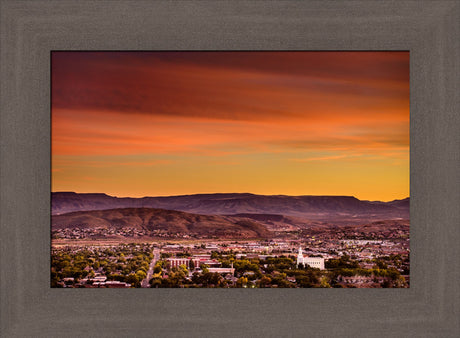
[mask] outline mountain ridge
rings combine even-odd
[[[320,219],[332,216],[336,218],[344,216],[351,217],[369,217],[373,219],[386,219],[409,218],[410,198],[388,202],[372,201],[364,201],[352,196],[325,196],[305,195],[299,196],[277,195],[259,195],[247,193],[226,193],[167,196],[133,198],[129,197],[116,197],[101,193],[52,192],[51,198],[52,214],[54,215],[76,211],[103,210],[123,208],[154,208],[209,215],[256,214],[277,214],[314,219]]]

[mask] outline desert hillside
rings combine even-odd
[[[247,218],[194,214],[183,212],[170,210],[147,208],[123,208],[119,209],[81,211],[52,216],[52,230],[71,228],[77,228],[84,229],[91,228],[124,229],[128,228],[141,229],[150,231],[159,230],[163,230],[173,233],[185,233],[191,235],[215,235],[221,238],[230,237],[259,238],[257,237],[270,237],[270,232],[262,225],[254,221]]]

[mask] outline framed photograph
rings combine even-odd
[[[116,2],[1,2],[1,239],[1,335],[6,337],[149,336],[274,336],[455,337],[460,333],[458,248],[460,211],[458,86],[460,5],[455,1],[425,2],[344,2]],[[306,172],[319,181],[301,179]],[[327,202],[315,195],[327,195]]]
[[[409,51],[51,51],[51,205],[52,219],[51,288],[165,288],[406,288],[410,286],[409,153]]]

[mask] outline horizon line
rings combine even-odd
[[[313,195],[309,194],[305,195],[298,195],[276,194],[259,194],[248,192],[218,192],[196,193],[183,194],[171,195],[157,195],[133,196],[121,196],[113,195],[103,192],[87,192],[65,191],[51,191],[51,193],[63,193],[86,194],[92,194],[105,195],[110,197],[121,198],[145,198],[154,197],[152,198],[161,197],[178,197],[202,195],[232,195],[230,194],[238,195],[236,194],[242,195],[269,196],[301,197],[311,196],[318,197],[349,197],[357,199],[361,201],[378,202],[388,202],[407,199],[410,199],[410,195],[406,197],[401,198],[397,198],[389,200],[376,200],[360,199],[353,195]]]

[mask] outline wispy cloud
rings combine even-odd
[[[391,168],[394,182],[404,182],[409,159],[409,52],[215,52],[147,52],[143,53],[115,52],[57,52],[52,54],[52,156],[53,186],[61,184],[64,190],[109,190],[115,192],[119,189],[143,191],[147,181],[154,187],[164,184],[163,195],[175,184],[186,190],[208,189],[217,191],[226,187],[233,191],[251,191],[252,184],[279,185],[279,189],[291,188],[299,194],[309,193],[299,189],[302,184],[309,188],[304,167],[314,168],[316,177],[335,174],[334,187],[351,181],[338,174],[368,178],[362,189],[368,189],[370,182],[379,181],[383,168]],[[328,163],[323,170],[315,169],[321,167],[323,161]],[[311,162],[307,167],[294,163]],[[342,167],[354,165],[346,172]],[[92,182],[83,177],[96,177]],[[366,164],[366,169],[359,169],[361,164]],[[355,179],[352,189],[358,186]]]

